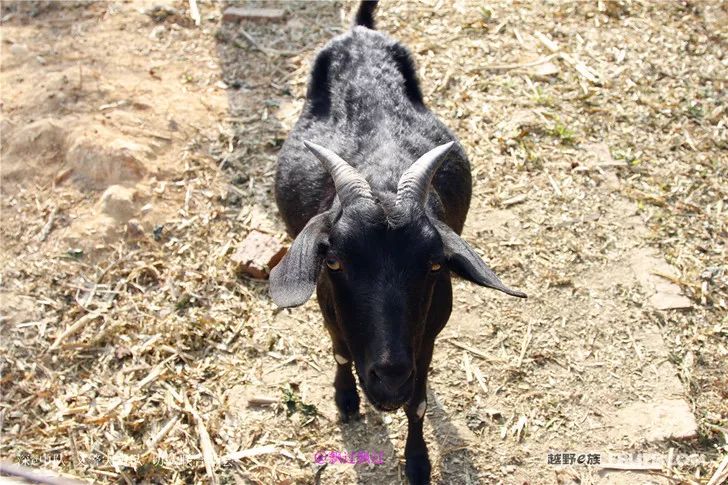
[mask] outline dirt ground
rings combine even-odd
[[[332,384],[335,365],[315,301],[295,310],[276,310],[263,282],[236,276],[230,254],[253,228],[287,241],[271,195],[276,154],[302,107],[308,70],[318,47],[348,28],[353,2],[245,2],[245,6],[283,8],[282,18],[222,22],[224,4],[199,1],[200,25],[191,18],[189,2],[3,2],[0,14],[1,163],[0,294],[0,459],[96,482],[141,483],[404,483],[405,414],[382,414],[367,406],[361,423],[337,423]],[[728,181],[728,2],[593,1],[589,2],[383,2],[377,13],[378,28],[405,43],[414,54],[427,103],[459,136],[473,164],[474,196],[464,235],[508,284],[529,293],[525,302],[456,280],[454,315],[438,340],[432,366],[425,428],[436,484],[719,484],[728,478]],[[365,450],[383,454],[383,464],[316,464],[315,453],[324,450]],[[601,464],[550,464],[556,453],[600,454]]]

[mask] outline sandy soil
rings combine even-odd
[[[222,23],[223,4],[200,3],[201,26],[191,21],[187,1],[115,3],[3,2],[1,56],[2,209],[0,291],[0,458],[100,482],[223,483],[403,483],[404,413],[381,414],[367,406],[361,423],[338,424],[331,385],[335,366],[314,300],[300,309],[280,311],[271,304],[265,282],[236,277],[229,255],[252,228],[286,239],[271,196],[276,155],[302,104],[310,62],[319,46],[347,28],[353,3],[246,3],[285,9],[282,19]],[[529,293],[523,302],[457,280],[455,287],[456,311],[435,347],[425,428],[436,483],[598,483],[708,483],[726,455],[728,428],[728,283],[726,272],[728,177],[727,4],[720,1],[663,3],[612,1],[575,3],[383,3],[377,16],[379,28],[404,42],[414,52],[427,103],[457,133],[472,159],[475,195],[464,234],[506,282]],[[603,461],[622,462],[628,453],[646,453],[666,460],[646,472],[632,463],[620,466],[549,465],[548,454],[600,453]],[[382,465],[316,464],[318,450],[366,450],[384,453]]]

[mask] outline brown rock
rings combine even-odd
[[[285,10],[272,8],[250,8],[228,7],[223,14],[223,21],[228,22],[238,22],[244,19],[263,21],[275,21],[282,20],[285,15]]]
[[[628,437],[634,442],[644,440],[652,442],[670,439],[679,440],[693,439],[697,437],[697,423],[689,405],[684,399],[662,399],[650,402],[639,402],[628,405],[617,412],[615,426],[616,430],[621,434]]]
[[[12,293],[0,292],[0,323],[4,324],[13,325],[30,321],[39,321],[43,316],[42,307],[32,298]]]
[[[631,266],[644,291],[647,295],[649,303],[654,307],[660,310],[673,309],[685,309],[693,307],[691,300],[682,294],[681,288],[664,276],[679,277],[679,272],[665,261],[652,249],[646,248],[636,251],[631,258]]]
[[[151,148],[127,139],[121,138],[114,132],[102,126],[77,129],[69,135],[68,142],[69,146],[66,156],[66,162],[73,170],[75,180],[85,188],[98,189],[102,190],[113,184],[136,182],[142,179],[146,173],[145,162],[152,157]]]
[[[62,121],[50,118],[45,118],[17,127],[8,122],[3,123],[2,130],[3,134],[2,159],[0,166],[0,176],[4,179],[23,179],[27,177],[32,177],[41,173],[55,171],[62,165],[67,134]]]
[[[543,123],[534,110],[518,110],[513,113],[505,120],[499,123],[497,127],[504,139],[519,139],[528,134],[528,133],[541,131]]]
[[[618,161],[614,160],[611,154],[609,146],[605,143],[601,142],[600,143],[586,144],[582,147],[590,154],[596,165],[602,168],[611,167],[623,167],[627,166],[627,163],[623,161]]]
[[[281,260],[287,249],[275,238],[269,235],[256,231],[252,231],[243,241],[239,246],[231,258],[233,262],[237,264],[236,272],[249,275],[254,278],[267,279],[271,269]]]

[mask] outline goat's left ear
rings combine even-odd
[[[495,274],[476,253],[473,248],[448,226],[440,221],[434,220],[432,221],[443,241],[445,255],[448,261],[450,269],[462,277],[470,281],[480,285],[498,290],[510,295],[522,298],[526,298],[526,294],[520,291],[511,289],[504,285]]]
[[[302,305],[309,299],[315,289],[318,276],[322,264],[323,256],[321,249],[321,244],[326,236],[326,231],[329,226],[329,213],[322,213],[312,218],[295,239],[285,256],[272,270],[270,276],[270,294],[274,303],[281,307],[293,307]]]

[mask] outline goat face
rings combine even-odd
[[[424,217],[394,227],[386,214],[386,205],[375,204],[359,210],[343,211],[329,231],[319,286],[331,296],[328,303],[338,325],[337,330],[346,344],[354,361],[361,385],[370,401],[378,408],[386,410],[397,408],[408,400],[413,392],[416,356],[423,338],[427,338],[425,326],[437,278],[447,278],[442,241],[434,226]]]
[[[450,269],[471,281],[517,296],[526,295],[505,287],[468,244],[445,224],[431,215],[427,205],[428,192],[433,176],[452,146],[451,142],[432,149],[411,165],[400,178],[396,194],[386,193],[375,197],[363,176],[333,152],[313,143],[304,142],[326,168],[332,177],[337,197],[331,209],[312,218],[296,238],[288,253],[271,273],[270,288],[274,302],[284,307],[301,305],[309,298],[318,283],[319,301],[334,339],[342,342],[354,363],[362,385],[370,401],[381,409],[393,409],[408,401],[414,389],[417,354],[425,337],[431,344],[440,328],[426,328],[436,283],[448,279]]]

